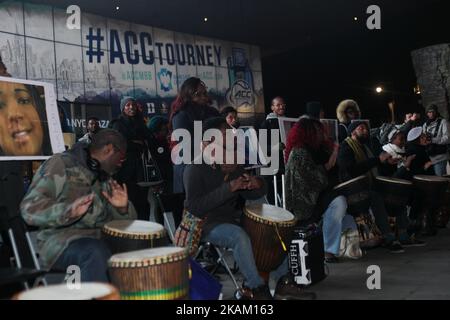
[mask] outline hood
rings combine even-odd
[[[352,107],[354,107],[360,114],[360,110],[358,105],[356,101],[348,99],[346,100],[341,101],[337,107],[336,111],[337,119],[342,123],[347,123],[350,121],[347,116],[345,112],[347,108]]]
[[[406,152],[404,148],[401,148],[396,145],[390,143],[383,146],[382,149],[389,154],[395,159],[400,159],[405,153]]]

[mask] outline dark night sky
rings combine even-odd
[[[360,103],[364,117],[378,119],[387,115],[387,101],[395,94],[398,114],[408,110],[420,110],[413,89],[416,81],[410,54],[411,50],[438,43],[450,43],[450,16],[446,0],[255,0],[93,0],[30,0],[37,3],[54,5],[64,8],[72,4],[78,4],[82,10],[105,16],[177,31],[234,41],[255,44],[262,47],[264,87],[267,109],[274,95],[283,95],[287,101],[289,114],[295,116],[303,112],[305,103],[311,100],[319,100],[324,104],[327,117],[335,117],[335,108],[338,102],[345,98],[354,98]],[[372,4],[380,5],[382,30],[370,31],[366,28],[366,8]],[[383,84],[387,92],[381,96],[376,96],[373,89],[379,84]],[[203,22],[204,17],[208,17],[208,23]],[[114,10],[118,4],[120,11]],[[352,19],[356,16],[358,21]]]
[[[325,108],[327,117],[335,118],[335,109],[339,101],[346,98],[354,98],[359,102],[364,118],[373,119],[374,124],[388,116],[387,102],[394,97],[397,103],[397,120],[407,111],[421,111],[421,107],[418,103],[418,97],[412,92],[416,81],[410,54],[412,50],[430,45],[450,42],[449,10],[444,10],[443,1],[415,9],[405,10],[405,14],[396,15],[391,11],[382,9],[382,30],[369,31],[365,27],[365,21],[351,22],[355,24],[349,33],[343,34],[330,32],[330,37],[314,40],[313,36],[309,43],[281,54],[267,57],[263,61],[266,105],[274,95],[281,95],[286,97],[289,115],[296,116],[304,112],[305,102],[313,100],[321,101]],[[374,90],[379,83],[387,90],[383,95],[377,95]]]

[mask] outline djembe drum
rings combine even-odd
[[[113,255],[108,262],[111,279],[113,284],[119,289],[122,300],[169,300],[188,299],[189,293],[189,272],[188,253],[186,249],[178,247],[162,247],[150,249],[140,250]]]
[[[253,251],[257,268],[266,279],[268,273],[269,273],[281,264],[285,256],[287,248],[293,236],[293,231],[297,221],[293,214],[281,208],[275,206],[264,204],[253,204],[245,207],[242,222],[243,227],[251,239]]]
[[[347,212],[353,216],[357,225],[360,242],[360,247],[363,249],[367,249],[376,247],[382,242],[382,236],[369,210],[370,208],[370,181],[368,176],[363,175],[342,183],[334,187],[334,191],[337,195],[341,195],[346,197],[348,207]]]
[[[36,288],[16,294],[13,298],[15,300],[119,300],[120,298],[119,291],[114,286],[104,283],[87,282],[85,283],[81,283],[79,288],[75,287],[71,288],[66,283],[62,284]]]
[[[408,180],[401,179],[382,176],[376,177],[375,185],[376,189],[383,197],[386,210],[389,216],[389,221],[391,228],[394,233],[397,233],[396,222],[396,216],[402,211],[406,211],[406,206],[410,204],[411,198],[413,191],[414,187],[412,182]]]
[[[370,203],[369,182],[369,177],[365,176],[360,176],[342,183],[334,187],[334,191],[337,195],[341,195],[346,197],[348,207],[347,212],[354,216],[358,216],[361,214],[365,214],[369,212]]]
[[[439,209],[436,216],[435,223],[438,228],[446,228],[450,218],[450,182],[445,192],[445,194],[443,200],[442,205]],[[450,180],[450,175],[445,175],[444,178],[446,178]]]
[[[413,183],[407,180],[388,177],[378,176],[376,179],[376,187],[377,191],[381,194],[384,200],[385,206],[387,210],[390,215],[395,216],[398,210],[404,210],[410,202],[411,197],[413,190]]]
[[[415,197],[422,199],[422,207],[421,205],[422,212],[419,218],[418,226],[424,235],[435,235],[437,232],[434,225],[437,212],[444,202],[446,190],[449,186],[449,179],[443,177],[424,175],[417,175],[413,177],[415,189]]]
[[[115,220],[105,224],[102,229],[102,237],[107,243],[113,254],[117,253],[164,246],[168,244],[168,240],[166,232],[163,226],[157,223],[139,220]]]

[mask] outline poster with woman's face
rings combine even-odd
[[[11,160],[43,160],[55,153],[65,151],[64,144],[53,85],[48,83],[4,77],[0,77],[0,161]]]

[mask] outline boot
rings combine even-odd
[[[276,300],[314,300],[317,298],[315,292],[309,292],[304,290],[304,286],[296,284],[294,280],[292,275],[286,275],[281,277],[277,284],[275,291],[274,298]]]

